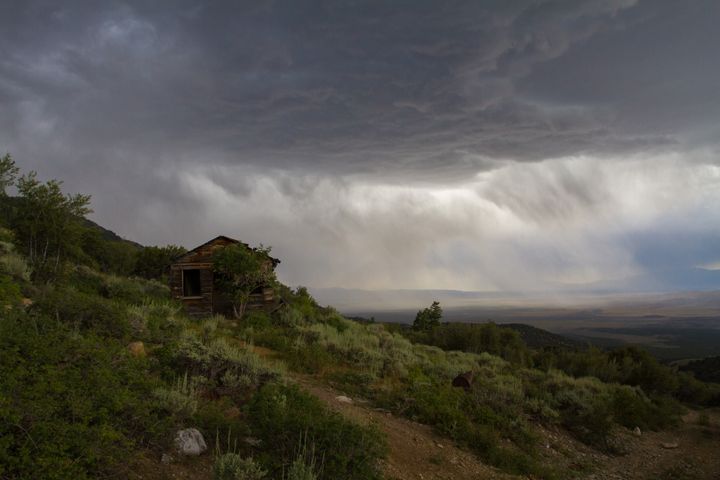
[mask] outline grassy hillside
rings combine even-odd
[[[353,424],[327,411],[320,402],[285,382],[283,365],[262,361],[248,346],[224,327],[224,318],[188,319],[169,297],[167,288],[158,282],[104,274],[83,266],[69,267],[62,280],[50,285],[36,285],[2,267],[3,314],[0,320],[0,449],[0,479],[77,479],[115,476],[134,468],[133,459],[149,454],[159,459],[163,452],[173,452],[172,441],[177,428],[198,427],[212,447],[253,459],[274,478],[295,462],[322,463],[322,472],[314,472],[318,478],[378,478],[375,461],[383,454],[383,443],[376,431]],[[322,459],[299,458],[298,447],[305,440],[313,450],[326,452]],[[0,259],[0,264],[20,266],[20,258],[6,249]],[[142,341],[144,354],[133,356],[127,345]],[[259,443],[250,446],[242,439],[253,436]]]
[[[5,312],[0,322],[3,377],[0,381],[2,394],[0,463],[5,478],[91,478],[127,471],[134,457],[150,451],[157,457],[170,450],[174,430],[195,425],[213,445],[217,435],[244,457],[251,457],[274,479],[297,460],[299,441],[310,442],[318,457],[301,461],[323,465],[318,478],[377,478],[383,442],[378,433],[329,414],[316,399],[285,383],[283,370],[310,372],[365,397],[378,406],[434,426],[438,432],[476,451],[484,460],[509,472],[534,473],[548,478],[565,476],[541,460],[536,425],[557,425],[598,449],[613,450],[613,430],[616,425],[654,429],[671,425],[678,417],[683,379],[672,371],[656,370],[623,356],[622,365],[630,365],[622,382],[602,383],[608,359],[569,351],[554,358],[556,366],[543,365],[537,352],[516,338],[500,356],[478,351],[470,353],[451,351],[414,342],[377,324],[360,324],[341,317],[332,309],[319,307],[304,289],[281,288],[287,306],[272,315],[253,312],[236,324],[221,318],[188,319],[168,297],[167,287],[154,281],[105,274],[83,266],[69,266],[63,278],[48,286],[29,282],[21,257],[8,248],[2,256],[3,272],[3,300]],[[476,382],[468,392],[449,386],[454,375],[468,370],[476,372]],[[255,343],[281,353],[282,364],[264,362],[247,346]],[[147,356],[130,356],[127,345],[142,340]],[[261,440],[258,446],[249,446],[242,440],[248,436]],[[706,386],[691,384],[700,393]],[[596,377],[585,376],[596,367]]]
[[[540,433],[547,429],[563,432],[601,452],[621,452],[617,431],[639,427],[646,431],[666,428],[677,422],[686,402],[695,405],[718,404],[720,388],[661,365],[642,349],[630,348],[607,352],[554,345],[531,349],[518,331],[493,325],[439,325],[412,331],[346,319],[331,308],[319,306],[304,288],[277,287],[285,305],[271,314],[253,310],[240,319],[187,317],[161,281],[126,274],[129,265],[104,256],[116,247],[114,238],[87,242],[87,226],[76,216],[65,216],[61,238],[56,235],[59,222],[28,224],[20,203],[17,214],[5,216],[0,234],[0,425],[0,478],[9,480],[110,478],[141,472],[147,458],[159,466],[163,454],[174,453],[173,439],[178,428],[196,427],[209,443],[215,479],[381,479],[380,461],[387,451],[379,429],[345,419],[289,380],[302,373],[366,399],[373,407],[432,426],[437,433],[474,452],[484,461],[506,472],[545,478],[571,478],[588,467],[571,458],[562,467],[544,457]],[[155,265],[145,276],[160,276],[173,248],[149,250]],[[41,259],[31,243],[43,234],[57,255]],[[454,376],[474,371],[474,382],[468,390],[450,386]],[[258,357],[255,345],[273,353],[274,360]]]

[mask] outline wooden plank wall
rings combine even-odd
[[[212,256],[216,249],[236,242],[221,237],[188,253],[171,266],[169,282],[173,298],[179,299],[184,305],[188,314],[193,315],[209,315],[216,313],[231,316],[233,312],[231,303],[228,299],[214,291],[214,286],[212,266]],[[201,296],[194,298],[187,298],[183,296],[183,269],[199,269],[201,273]],[[270,310],[276,306],[274,291],[271,287],[265,287],[260,291],[253,294],[248,305],[248,309],[261,309]]]

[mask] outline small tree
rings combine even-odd
[[[15,181],[19,172],[19,169],[16,165],[10,154],[6,154],[0,158],[0,197],[3,197],[7,195],[6,191],[7,187],[14,185]]]
[[[418,311],[413,326],[414,329],[424,331],[429,330],[438,326],[442,317],[442,309],[438,301],[433,301],[432,305],[428,308]]]
[[[257,289],[264,286],[274,284],[276,281],[271,258],[269,256],[270,248],[263,247],[252,249],[242,244],[234,244],[223,247],[214,253],[213,258],[214,270],[217,284],[224,292],[230,296],[235,317],[239,319],[243,317],[252,293]]]
[[[37,179],[37,175],[34,171],[17,179],[17,189],[21,199],[17,213],[16,230],[18,234],[18,240],[27,257],[35,275],[44,280],[52,280],[66,258],[80,255],[81,236],[83,228],[79,220],[92,211],[89,207],[90,196],[81,194],[69,195],[64,194],[61,189],[62,182],[53,180],[43,183]]]

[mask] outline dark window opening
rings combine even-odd
[[[196,269],[187,269],[183,271],[183,295],[186,297],[196,297],[202,295],[201,288],[200,270]]]

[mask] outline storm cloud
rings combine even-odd
[[[444,288],[490,290],[561,289],[578,285],[645,283],[652,289],[654,274],[715,266],[720,260],[720,162],[717,155],[720,124],[720,63],[715,61],[720,43],[720,3],[713,1],[619,0],[432,2],[205,2],[185,0],[169,2],[3,2],[0,8],[0,149],[11,152],[23,168],[64,179],[69,190],[93,194],[94,220],[145,244],[177,243],[192,246],[220,233],[271,246],[281,259],[280,276],[291,284],[372,288]]]

